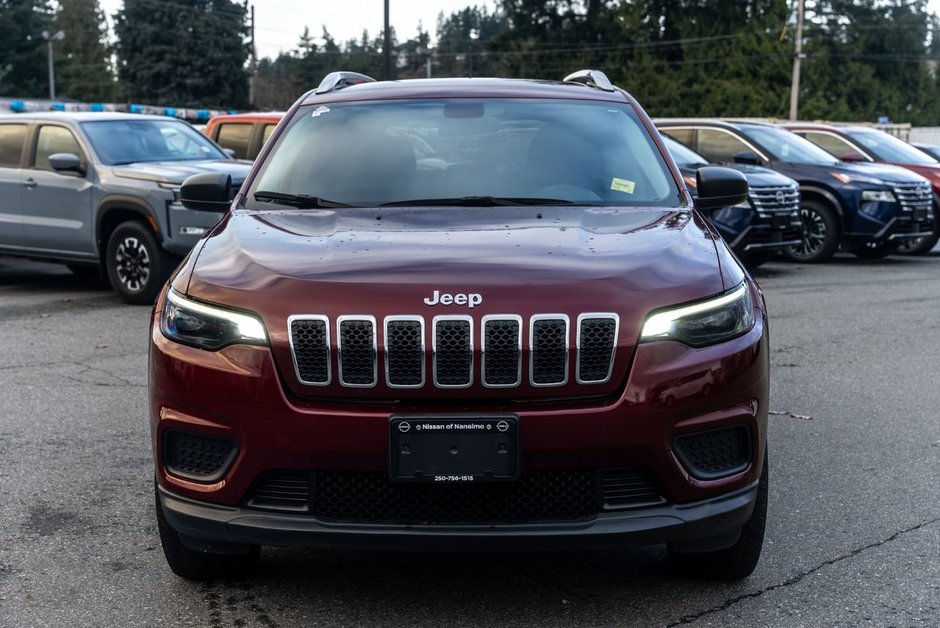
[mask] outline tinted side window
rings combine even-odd
[[[276,127],[276,124],[268,124],[264,126],[263,130],[262,145],[266,143],[272,134]]]
[[[734,163],[734,158],[736,154],[747,151],[754,152],[742,140],[722,130],[710,129],[698,129],[698,135],[697,152],[706,157],[709,161],[719,163]]]
[[[248,151],[253,125],[249,124],[238,123],[236,124],[221,124],[216,142],[222,147],[234,150],[237,158],[244,159],[248,158]]]
[[[852,153],[857,153],[857,150],[844,140],[829,134],[812,132],[808,132],[803,135],[807,139],[836,157],[840,159],[846,155]]]
[[[41,126],[36,143],[36,152],[34,162],[34,168],[42,170],[52,170],[49,160],[50,155],[58,153],[72,153],[82,157],[82,151],[77,141],[71,131],[63,127],[55,126]]]
[[[23,124],[2,124],[0,127],[0,167],[19,167],[27,130],[27,125]]]
[[[661,133],[670,136],[678,142],[690,148],[693,148],[694,133],[695,133],[694,129],[670,128],[660,129]]]

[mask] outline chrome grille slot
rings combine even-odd
[[[581,384],[592,384],[605,382],[610,378],[614,360],[616,340],[618,336],[619,318],[616,314],[602,313],[581,314],[578,318],[578,325],[576,346],[577,350],[577,382]]]
[[[375,386],[377,377],[376,368],[376,341],[375,318],[367,316],[340,316],[337,320],[338,331],[337,335],[338,345],[339,380],[342,385],[352,387],[370,387]]]
[[[290,341],[295,369],[298,378],[302,383],[310,385],[327,385],[331,382],[330,372],[330,340],[328,319],[324,316],[311,315],[289,317]]]
[[[385,318],[385,345],[386,377],[388,386],[398,388],[416,388],[424,385],[425,377],[425,352],[423,319],[419,317],[398,316]]]
[[[905,211],[922,210],[931,210],[933,199],[932,191],[929,183],[925,181],[920,183],[896,184],[893,188],[894,193],[902,207]]]
[[[532,386],[559,386],[567,383],[568,375],[568,351],[569,345],[568,334],[569,318],[565,315],[557,314],[533,315],[530,325],[530,378]]]
[[[466,388],[472,384],[473,364],[473,330],[472,319],[467,316],[437,316],[433,320],[434,383],[439,388]]]
[[[482,377],[483,385],[487,387],[513,387],[521,384],[521,332],[522,324],[521,317],[508,315],[490,315],[482,318]]]
[[[788,213],[799,211],[800,194],[798,186],[793,185],[785,186],[767,186],[750,188],[749,198],[754,207],[759,213],[766,214]]]

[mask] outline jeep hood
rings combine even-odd
[[[221,172],[230,174],[236,189],[244,181],[251,167],[251,163],[234,160],[195,160],[187,161],[140,162],[131,164],[113,166],[112,170],[115,176],[161,183],[182,184],[185,179],[191,175],[209,172]]]
[[[620,316],[617,368],[607,387],[593,387],[591,393],[610,392],[623,382],[644,317],[653,309],[710,296],[733,286],[723,279],[713,235],[696,212],[672,210],[501,207],[484,209],[423,208],[257,211],[233,210],[203,242],[187,286],[192,298],[257,312],[263,318],[282,377],[298,394],[311,393],[293,378],[287,317],[300,314],[326,315],[331,322],[341,315],[373,315],[380,330],[384,316],[421,314],[428,323],[437,315],[470,315],[477,321],[486,314],[515,314],[526,320],[535,313],[567,314],[573,325],[580,313],[611,312]],[[434,292],[481,296],[478,305],[427,305]],[[358,391],[334,387],[316,392],[350,396]],[[393,391],[402,398],[416,391]],[[545,389],[535,389],[533,396],[546,395]],[[569,390],[568,394],[588,394],[583,390]],[[186,288],[178,279],[176,289]]]

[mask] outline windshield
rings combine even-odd
[[[878,160],[897,163],[928,165],[937,165],[938,161],[907,143],[887,133],[877,130],[852,130],[845,133],[875,156]]]
[[[121,119],[86,122],[80,123],[100,159],[106,166],[142,162],[204,160],[211,159],[227,159],[226,155],[210,141],[187,124],[176,120]]]
[[[663,135],[664,142],[679,167],[692,168],[696,168],[708,164],[708,160],[677,141],[666,135]]]
[[[416,204],[445,205],[449,199],[463,205],[488,204],[578,204],[630,206],[678,204],[680,195],[660,153],[631,106],[590,101],[544,101],[497,99],[418,100],[312,105],[300,109],[280,138],[248,193],[249,205],[264,208],[266,202],[289,203],[292,196],[294,206]]]
[[[774,160],[797,163],[820,164],[835,164],[839,162],[831,155],[811,142],[787,130],[766,126],[742,126],[741,130],[765,149]]]

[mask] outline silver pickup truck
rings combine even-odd
[[[112,113],[49,113],[0,116],[0,255],[12,255],[63,263],[78,274],[98,272],[107,277],[116,292],[128,303],[152,303],[167,276],[204,233],[222,217],[221,213],[188,211],[178,200],[179,187],[188,176],[205,172],[223,172],[232,175],[233,189],[238,190],[251,165],[234,159],[183,121],[167,117]]]

